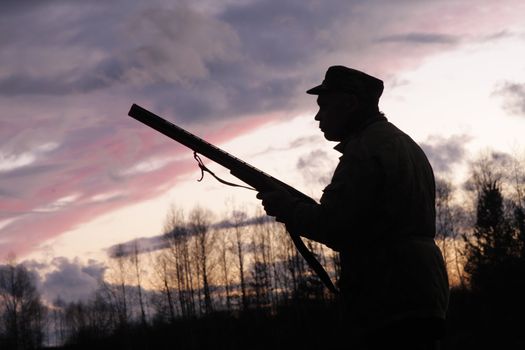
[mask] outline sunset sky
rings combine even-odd
[[[189,150],[126,116],[134,102],[172,121],[316,198],[329,178],[339,156],[323,138],[314,119],[317,103],[304,91],[321,82],[328,66],[340,64],[363,70],[384,80],[386,88],[379,105],[389,120],[413,137],[426,151],[437,174],[460,180],[466,163],[480,151],[488,148],[507,153],[523,152],[525,128],[525,2],[520,0],[438,1],[345,1],[297,0],[287,1],[227,0],[181,1],[87,0],[1,1],[0,10],[0,260],[14,253],[19,260],[50,266],[58,273],[96,274],[109,246],[137,238],[159,235],[170,204],[189,210],[196,205],[212,209],[219,220],[232,202],[254,210],[258,205],[254,192],[225,187],[209,177],[198,183],[200,173]],[[216,165],[206,163],[220,175],[229,176]]]

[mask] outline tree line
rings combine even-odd
[[[283,226],[257,212],[249,215],[245,209],[232,209],[221,219],[222,225],[215,225],[214,215],[207,209],[196,207],[186,215],[182,210],[171,207],[165,220],[161,248],[146,253],[138,242],[116,246],[97,290],[89,300],[66,303],[59,297],[50,304],[44,304],[36,288],[34,276],[24,266],[13,262],[0,266],[0,348],[5,349],[35,349],[44,343],[70,346],[133,336],[163,329],[173,331],[175,324],[179,331],[192,324],[193,329],[211,330],[203,321],[220,318],[219,328],[226,334],[229,329],[220,328],[233,320],[240,320],[256,314],[258,320],[266,319],[274,321],[291,309],[303,318],[325,312],[333,313],[339,301],[327,291],[296,251]],[[439,177],[436,182],[436,240],[446,261],[452,288],[447,346],[451,348],[464,348],[488,338],[490,331],[498,333],[488,340],[501,343],[502,339],[517,340],[525,309],[525,176],[523,165],[517,158],[492,152],[471,162],[468,180],[459,188],[449,180]],[[327,269],[334,281],[338,281],[340,268],[337,253],[313,241],[305,242]],[[195,336],[192,345],[203,340]]]

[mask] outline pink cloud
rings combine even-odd
[[[112,135],[106,135],[88,144],[81,144],[75,148],[66,148],[58,152],[49,162],[66,165],[42,176],[35,174],[25,181],[34,181],[38,177],[38,184],[30,186],[13,198],[4,198],[0,204],[0,209],[5,216],[17,219],[0,229],[0,251],[13,253],[22,256],[38,248],[45,242],[94,219],[101,215],[160,195],[168,188],[177,185],[177,178],[197,169],[191,155],[191,151],[151,129],[137,124],[134,129]],[[235,123],[233,127],[225,127],[207,135],[209,142],[220,143],[260,126],[270,120],[267,116],[259,116]],[[181,160],[173,161],[158,169],[133,175],[120,175],[125,169],[143,161],[162,156],[176,157],[183,155]],[[114,192],[122,194],[106,201],[93,201],[91,198]],[[60,204],[60,200],[72,196],[72,201]]]
[[[194,164],[188,160],[183,162],[176,162],[158,171],[131,179],[125,186],[124,196],[115,200],[91,202],[92,196],[114,190],[116,186],[105,186],[98,189],[100,191],[84,192],[80,198],[55,211],[26,214],[5,227],[0,231],[4,241],[0,243],[0,251],[5,252],[9,251],[21,256],[37,248],[45,241],[51,239],[94,219],[100,215],[109,213],[114,210],[157,196],[166,185],[176,185],[176,178],[193,168]],[[68,192],[60,192],[65,188],[57,188],[53,200]],[[30,203],[25,203],[25,209],[30,208]]]

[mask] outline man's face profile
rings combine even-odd
[[[317,101],[319,110],[315,117],[315,120],[319,121],[319,127],[324,134],[325,138],[330,141],[343,141],[348,135],[349,127],[351,123],[351,115],[355,108],[357,102],[355,96],[347,93],[331,92],[319,94]]]

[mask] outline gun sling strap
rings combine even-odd
[[[289,234],[296,248],[307,262],[308,264],[329,290],[336,294],[339,293],[337,289],[326,271],[313,254],[306,246],[299,235],[289,232]],[[204,176],[204,172],[206,172],[213,176],[216,180],[223,184],[234,187],[238,187],[247,189],[257,191],[255,188],[233,183],[222,179],[204,165],[202,160],[196,151],[194,151],[194,159],[196,160],[201,171],[201,178],[196,181],[203,181]]]
[[[196,151],[194,151],[194,159],[196,160],[201,171],[201,178],[196,181],[200,182],[203,180],[204,176],[204,172],[206,172],[213,176],[216,180],[223,184],[233,187],[238,187],[247,189],[255,191],[257,191],[255,188],[238,184],[233,183],[222,179],[219,177],[205,166],[202,160]]]

